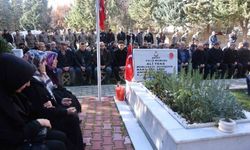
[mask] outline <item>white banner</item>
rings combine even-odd
[[[156,70],[154,71],[164,70],[167,74],[177,73],[178,69],[177,59],[178,61],[177,50],[175,49],[133,49],[133,55],[134,81],[142,81],[146,71],[149,70]]]

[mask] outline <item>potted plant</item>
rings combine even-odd
[[[234,115],[240,113],[238,112],[240,107],[236,102],[235,98],[232,94],[228,94],[228,91],[225,91],[223,94],[224,99],[222,100],[220,100],[220,104],[219,109],[221,113],[221,118],[218,123],[218,128],[220,131],[230,133],[234,131],[236,127],[236,123],[234,119],[240,119],[241,115]],[[239,117],[236,117],[237,116]]]
[[[223,132],[230,133],[231,133],[235,130],[236,126],[236,122],[233,120],[229,118],[222,118],[221,120],[220,118],[218,125],[218,129]]]

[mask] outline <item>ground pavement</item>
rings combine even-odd
[[[114,90],[115,85],[111,85],[105,86],[104,84],[103,90],[103,94],[102,101],[97,101],[96,98],[97,92],[96,86],[80,87],[68,87],[72,92],[77,95],[78,98],[82,105],[83,112],[79,115],[82,120],[81,128],[83,133],[83,139],[86,144],[86,150],[132,150],[134,149],[125,127],[120,117],[120,115],[116,107],[115,101],[113,100]]]

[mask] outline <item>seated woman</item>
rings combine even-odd
[[[46,51],[46,69],[47,77],[41,79],[45,79],[43,81],[46,85],[50,85],[51,86],[46,86],[48,90],[52,92],[55,98],[59,104],[65,107],[75,107],[78,113],[81,112],[81,106],[78,100],[75,95],[74,95],[69,91],[65,88],[59,85],[58,82],[56,73],[57,61],[57,53],[50,51]],[[71,104],[68,106],[64,104],[68,102],[68,100]]]
[[[81,130],[79,124],[80,122],[75,107],[70,107],[71,102],[67,100],[61,103],[68,108],[64,108],[63,106],[59,105],[55,98],[55,97],[49,87],[53,86],[46,74],[46,53],[41,51],[31,51],[27,52],[29,60],[28,61],[34,65],[37,69],[31,81],[31,85],[22,92],[31,99],[32,106],[35,108],[37,117],[43,117],[50,120],[53,128],[57,129],[66,133],[72,144],[71,150],[83,150],[83,143]]]
[[[51,150],[66,150],[65,144],[66,142],[66,137],[64,133],[58,131],[54,131],[48,130],[46,135],[46,129],[51,127],[50,121],[46,119],[38,119],[32,120],[31,112],[31,108],[28,101],[25,97],[20,94],[26,87],[30,85],[30,80],[35,71],[34,67],[20,58],[17,57],[11,54],[4,53],[0,55],[0,113],[0,145],[1,149],[8,150],[14,150],[19,149],[21,150],[26,148],[31,149],[36,147],[37,149],[44,150],[50,149]]]

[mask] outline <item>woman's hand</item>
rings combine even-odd
[[[51,128],[51,124],[49,120],[47,119],[37,119],[37,120],[41,126]]]
[[[67,113],[70,114],[75,114],[76,112],[76,108],[74,107],[69,107],[71,108],[67,108]]]
[[[63,106],[70,106],[72,103],[72,99],[70,98],[63,98],[61,102]]]
[[[42,105],[46,108],[54,108],[54,107],[51,102],[52,101],[48,101]]]

